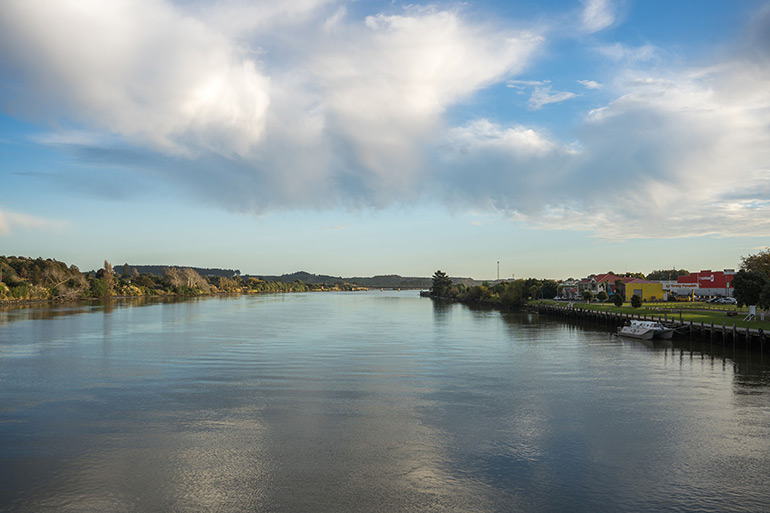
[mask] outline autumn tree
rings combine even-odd
[[[104,281],[107,286],[108,290],[111,291],[114,289],[115,279],[115,274],[112,265],[106,259],[104,262],[104,270],[103,277]]]

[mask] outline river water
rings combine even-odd
[[[412,292],[318,293],[227,297],[180,301],[0,309],[0,512],[402,512],[449,511],[467,512],[770,511],[770,356],[681,346],[645,345],[600,330],[569,325],[533,314],[475,310],[459,304],[437,304]]]

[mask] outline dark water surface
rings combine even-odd
[[[706,353],[686,347],[649,346],[529,314],[475,311],[461,305],[437,305],[411,291],[250,296],[133,305],[30,308],[0,311],[0,512],[280,512],[455,511],[594,512],[641,511],[758,512],[770,510],[770,371],[768,356]]]

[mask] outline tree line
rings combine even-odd
[[[356,289],[355,285],[343,283],[328,284],[324,283],[284,282],[267,281],[254,277],[228,276],[216,275],[203,277],[193,268],[164,267],[159,273],[139,273],[137,269],[125,264],[116,270],[107,260],[99,271],[81,272],[77,266],[50,259],[9,256],[0,256],[0,301],[45,300],[73,300],[112,297],[157,296],[190,296],[223,293],[297,292]]]
[[[521,306],[529,299],[551,299],[555,297],[558,291],[558,283],[554,280],[541,280],[533,278],[501,281],[493,285],[486,281],[479,285],[468,286],[461,283],[456,283],[443,271],[437,269],[432,278],[432,285],[430,291],[430,295],[435,298],[451,299],[468,302],[478,302],[512,307]]]
[[[512,306],[522,305],[529,299],[552,299],[558,294],[558,283],[553,280],[541,280],[534,278],[502,281],[492,286],[487,282],[474,286],[467,286],[456,283],[443,271],[438,270],[433,274],[430,295],[436,298],[455,299],[461,301],[475,301]],[[756,305],[765,309],[770,309],[770,248],[766,248],[758,253],[742,257],[740,269],[734,276],[732,284],[734,297],[739,305]],[[685,276],[690,273],[686,269],[655,270],[645,277],[642,273],[625,274],[625,276],[632,276],[654,280],[672,280],[680,276]],[[620,294],[615,294],[613,299],[617,306],[623,305],[624,297]],[[601,301],[606,301],[610,298],[602,290],[596,297]],[[584,298],[590,302],[594,297],[592,291],[584,291]],[[641,306],[641,299],[633,295],[632,306],[637,307]],[[616,290],[622,290],[622,281],[616,279]]]

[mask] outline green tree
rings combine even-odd
[[[742,257],[741,270],[750,271],[754,271],[762,273],[770,279],[770,248],[766,248],[755,255],[751,255],[744,257]]]
[[[582,294],[583,298],[588,302],[590,302],[593,300],[594,296],[593,292],[589,290],[584,290]]]
[[[685,276],[689,274],[689,271],[682,269],[677,270],[675,269],[668,270],[655,270],[648,274],[646,277],[647,280],[655,281],[676,280],[678,276]]]
[[[766,310],[770,309],[770,283],[767,283],[763,289],[760,295],[760,299],[757,305]]]
[[[103,278],[92,278],[89,285],[90,287],[90,292],[92,297],[105,297],[110,295],[110,288]]]
[[[596,297],[600,302],[604,302],[607,301],[608,297],[607,293],[606,292],[602,290],[597,293]]]
[[[500,303],[506,306],[513,307],[524,305],[526,298],[524,291],[525,289],[525,284],[524,280],[516,280],[512,282],[506,282],[505,290],[500,295]]]
[[[440,270],[437,270],[434,274],[432,278],[433,280],[431,290],[431,294],[436,297],[446,297],[448,289],[452,286],[453,282],[451,278],[447,276],[447,274]]]
[[[733,294],[739,306],[746,305],[756,305],[760,303],[760,297],[765,287],[770,283],[770,279],[767,275],[760,271],[754,270],[747,270],[741,269],[734,277],[732,283],[734,290]]]
[[[615,306],[620,307],[622,306],[624,301],[622,296],[618,293],[616,293],[613,297],[613,302]]]
[[[631,306],[634,308],[640,308],[642,305],[642,301],[641,297],[637,295],[633,295],[631,298]]]
[[[558,283],[553,280],[543,280],[542,282],[541,297],[545,299],[553,299],[558,293]]]

